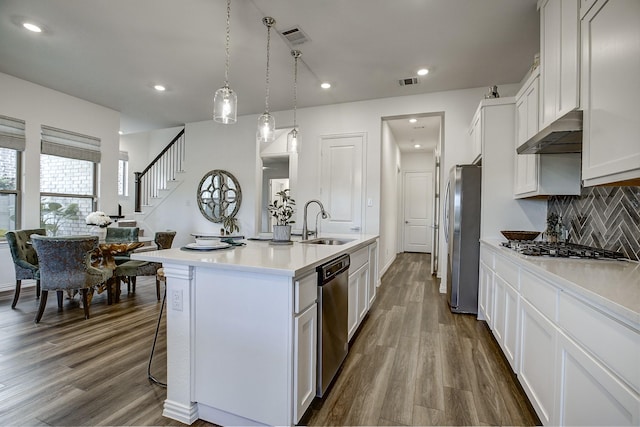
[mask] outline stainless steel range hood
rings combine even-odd
[[[533,137],[517,148],[517,154],[547,154],[570,153],[578,153],[582,152],[582,126],[583,112],[575,110],[568,113],[551,124],[539,132]]]

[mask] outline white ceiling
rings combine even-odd
[[[290,54],[291,47],[278,33],[297,25],[309,36],[309,41],[296,47],[303,52],[298,79],[298,108],[388,97],[519,82],[529,68],[539,45],[538,15],[535,0],[233,0],[231,10],[231,52],[230,85],[238,94],[239,115],[264,112],[266,48],[266,28],[261,21],[265,15],[277,19],[271,45],[270,111],[291,110],[293,102],[293,60]],[[224,81],[224,48],[226,0],[0,0],[0,71],[122,112],[121,127],[125,133],[170,127],[210,119],[213,93]],[[431,72],[416,85],[401,87],[397,80],[414,76],[420,67],[428,67]],[[45,28],[42,34],[31,33],[21,27],[22,20],[29,20]],[[319,88],[320,81],[329,81],[333,86],[328,92]],[[164,93],[155,92],[152,87],[160,82],[168,88]]]

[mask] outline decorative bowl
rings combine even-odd
[[[198,246],[214,246],[220,243],[220,238],[214,237],[204,237],[200,236],[195,239]]]
[[[541,232],[535,231],[512,231],[504,230],[500,232],[503,236],[509,240],[534,240]]]

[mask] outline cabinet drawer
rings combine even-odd
[[[300,313],[317,300],[317,274],[313,273],[295,281],[294,292],[294,309],[296,314]]]
[[[368,246],[358,250],[350,255],[350,261],[349,274],[353,274],[355,272],[366,263],[368,262],[369,256],[369,251]]]
[[[491,269],[493,270],[494,268],[494,256],[495,258],[494,252],[488,249],[482,248],[481,249],[480,254],[480,258],[482,262]]]
[[[525,298],[539,311],[552,321],[556,321],[557,305],[559,290],[555,287],[541,278],[523,269],[520,278],[520,289],[521,295]]]
[[[515,264],[500,256],[495,256],[495,267],[494,271],[503,279],[516,290],[520,289],[519,288],[519,268]]]
[[[640,352],[640,332],[620,323],[601,312],[562,292],[559,299],[558,324],[567,334],[585,347],[608,367],[627,382],[636,392],[640,392],[640,366],[638,359]]]

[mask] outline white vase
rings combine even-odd
[[[101,227],[96,225],[92,225],[91,227],[90,225],[90,232],[89,230],[90,235],[98,236],[98,239],[100,243],[104,243],[106,239],[107,229],[107,227]]]
[[[291,233],[291,225],[274,225],[273,228],[273,241],[290,241]]]

